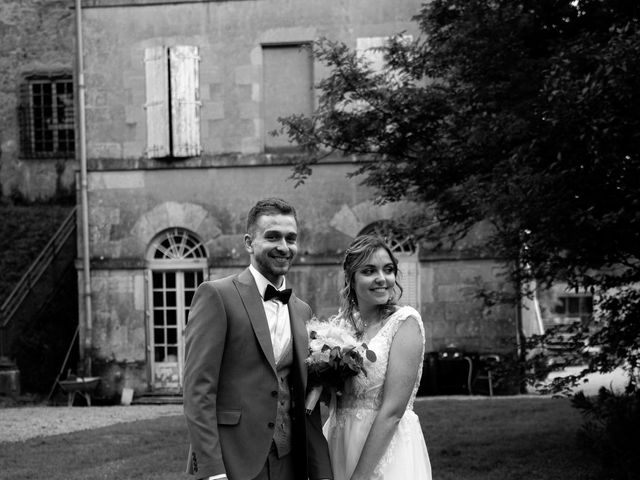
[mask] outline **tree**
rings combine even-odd
[[[293,177],[302,183],[325,155],[359,155],[362,160],[352,174],[377,190],[379,201],[411,200],[428,206],[438,223],[423,221],[418,228],[420,235],[462,234],[482,220],[494,226],[488,244],[507,262],[512,279],[524,288],[532,280],[544,287],[558,281],[603,295],[600,320],[587,329],[577,326],[574,333],[576,355],[589,362],[589,369],[606,371],[623,364],[637,372],[640,359],[640,313],[637,290],[632,288],[640,279],[640,8],[636,0],[437,0],[424,4],[415,18],[422,34],[409,42],[400,32],[383,48],[388,67],[378,72],[343,44],[324,39],[312,45],[314,56],[331,67],[331,73],[319,83],[319,105],[312,115],[281,118],[284,132],[309,154],[295,165]]]

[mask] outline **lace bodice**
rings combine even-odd
[[[370,350],[374,351],[377,357],[376,361],[372,363],[365,359],[364,364],[367,375],[361,373],[347,380],[343,394],[337,400],[338,413],[358,415],[359,410],[376,410],[380,408],[382,400],[384,383],[388,366],[389,354],[393,338],[398,329],[407,318],[412,317],[416,319],[421,332],[422,342],[422,357],[424,353],[425,336],[424,327],[420,315],[415,309],[409,306],[405,306],[400,308],[389,317],[384,325],[372,339],[367,343]],[[422,373],[422,363],[421,361],[413,390],[406,410],[412,410],[416,394],[419,386]]]

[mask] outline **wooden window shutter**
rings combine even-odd
[[[200,109],[201,103],[199,97],[199,55],[197,46],[174,46],[169,49],[171,112],[171,129],[172,153],[174,157],[183,157],[196,156],[200,154]]]
[[[169,113],[168,62],[166,46],[145,48],[146,101],[145,105],[147,121],[147,157],[152,158],[166,157],[170,154],[169,125]]]

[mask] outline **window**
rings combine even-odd
[[[159,46],[145,49],[146,100],[147,132],[147,154],[149,158],[198,156],[201,152],[200,141],[199,63],[198,46],[177,46],[169,47]]]
[[[390,221],[386,220],[382,220],[371,224],[359,233],[379,236],[385,239],[385,240],[398,260],[398,268],[400,272],[399,282],[403,289],[402,299],[401,303],[412,306],[420,311],[420,268],[416,242],[412,236],[408,235]]]
[[[20,109],[21,152],[24,157],[41,158],[61,157],[65,158],[74,156],[75,147],[74,130],[74,112],[73,81],[70,75],[34,75],[26,78],[21,88]]]
[[[274,151],[293,148],[286,135],[273,136],[269,133],[282,127],[277,118],[297,114],[311,115],[313,108],[313,62],[310,50],[302,44],[292,45],[263,45],[264,122],[265,134],[265,150]]]
[[[201,240],[193,233],[182,228],[174,227],[159,233],[152,241],[147,251],[149,290],[148,344],[151,361],[152,386],[155,391],[179,391],[182,385],[182,374],[184,363],[184,330],[187,323],[191,303],[197,288],[204,279],[207,266],[207,251]]]
[[[384,48],[388,46],[389,42],[389,37],[365,37],[361,38],[357,38],[356,48],[356,52],[359,59],[367,63],[374,74],[384,74],[387,67]],[[397,71],[386,71],[387,80],[392,84],[399,80]],[[408,44],[413,41],[413,37],[409,35],[403,35],[400,39],[404,45]]]
[[[380,73],[383,71],[385,64],[383,48],[387,45],[388,37],[365,37],[363,38],[357,38],[356,51],[358,58],[367,62],[373,72]]]
[[[206,258],[207,254],[204,246],[200,240],[192,234],[180,228],[173,228],[164,232],[155,239],[152,243],[152,259],[172,260],[195,259]]]
[[[389,45],[390,37],[362,37],[356,39],[356,53],[358,62],[367,66],[371,75],[382,76],[385,81],[387,87],[390,89],[396,88],[400,81],[400,73],[396,70],[391,70],[387,65],[385,48]],[[373,106],[364,98],[360,98],[359,95],[349,94],[341,101],[336,104],[336,110],[351,114],[365,113],[372,110]],[[412,36],[405,35],[400,38],[404,43],[408,43],[412,41]],[[373,146],[369,148],[376,149]]]
[[[557,324],[566,324],[580,321],[583,325],[587,325],[591,320],[593,313],[593,297],[586,295],[574,295],[570,296],[559,296],[555,305],[552,317],[552,323]]]

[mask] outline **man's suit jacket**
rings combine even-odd
[[[197,290],[191,305],[186,333],[186,349],[184,375],[184,409],[190,440],[190,448],[187,471],[200,478],[226,473],[231,480],[248,480],[254,478],[264,466],[272,443],[276,418],[278,395],[278,384],[273,350],[263,303],[252,274],[247,268],[240,274],[201,284]],[[319,408],[310,416],[305,415],[304,404],[307,374],[304,360],[308,353],[308,338],[304,322],[311,317],[311,308],[293,295],[288,304],[290,317],[294,357],[289,383],[292,391],[293,456],[296,466],[296,479],[332,478],[326,441],[322,435]]]

